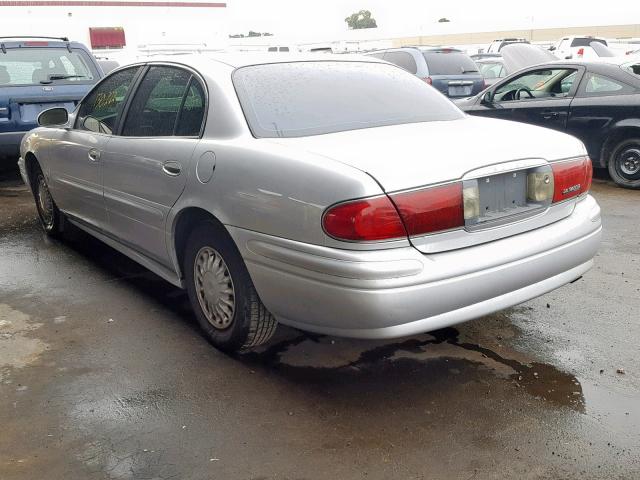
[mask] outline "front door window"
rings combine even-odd
[[[577,76],[577,70],[565,68],[550,68],[532,71],[524,74],[510,81],[505,83],[496,89],[494,96],[496,102],[509,101],[527,101],[544,98],[562,98],[568,96],[572,89]]]
[[[76,125],[77,129],[98,133],[109,134],[113,133],[120,116],[124,100],[131,85],[140,67],[135,67],[117,72],[107,78],[96,87],[82,103],[79,110]]]

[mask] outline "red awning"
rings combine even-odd
[[[124,28],[120,27],[99,27],[95,28],[89,28],[91,46],[93,49],[108,48],[123,48],[126,44]]]

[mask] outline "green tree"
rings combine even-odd
[[[360,11],[351,15],[344,19],[350,29],[377,28],[376,20],[371,16],[371,12],[368,10],[360,10]]]

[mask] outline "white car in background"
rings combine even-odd
[[[600,43],[605,46],[609,46],[605,39],[591,36],[568,36],[563,38],[550,48],[559,59],[581,59],[596,58],[599,56],[591,46],[592,42]]]

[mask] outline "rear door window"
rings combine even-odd
[[[468,73],[478,73],[478,69],[475,63],[470,57],[463,53],[459,52],[424,52],[423,54],[428,66],[429,71],[429,75],[460,75]]]
[[[195,77],[192,77],[188,91],[183,103],[176,127],[175,135],[180,136],[198,136],[201,130],[205,111],[205,95],[202,87]]]
[[[136,91],[128,111],[122,132],[123,136],[152,137],[163,137],[177,135],[191,136],[199,134],[204,112],[204,95],[202,89],[192,77],[191,73],[180,68],[163,66],[152,66],[148,71]]]
[[[415,61],[412,55],[406,52],[400,51],[389,51],[384,56],[384,60],[394,64],[402,68],[415,75],[417,72],[417,66]]]
[[[42,47],[24,47],[20,48],[7,48],[5,53],[0,53],[0,83],[5,86],[19,86],[39,84],[92,84],[99,77],[95,67],[84,50],[72,48],[71,52],[66,48]]]
[[[123,107],[123,103],[134,79],[140,68],[141,67],[133,67],[115,73],[108,77],[95,88],[90,93],[85,100],[81,103],[78,113],[76,124],[77,129],[90,131],[98,133],[112,134],[116,126]]]

